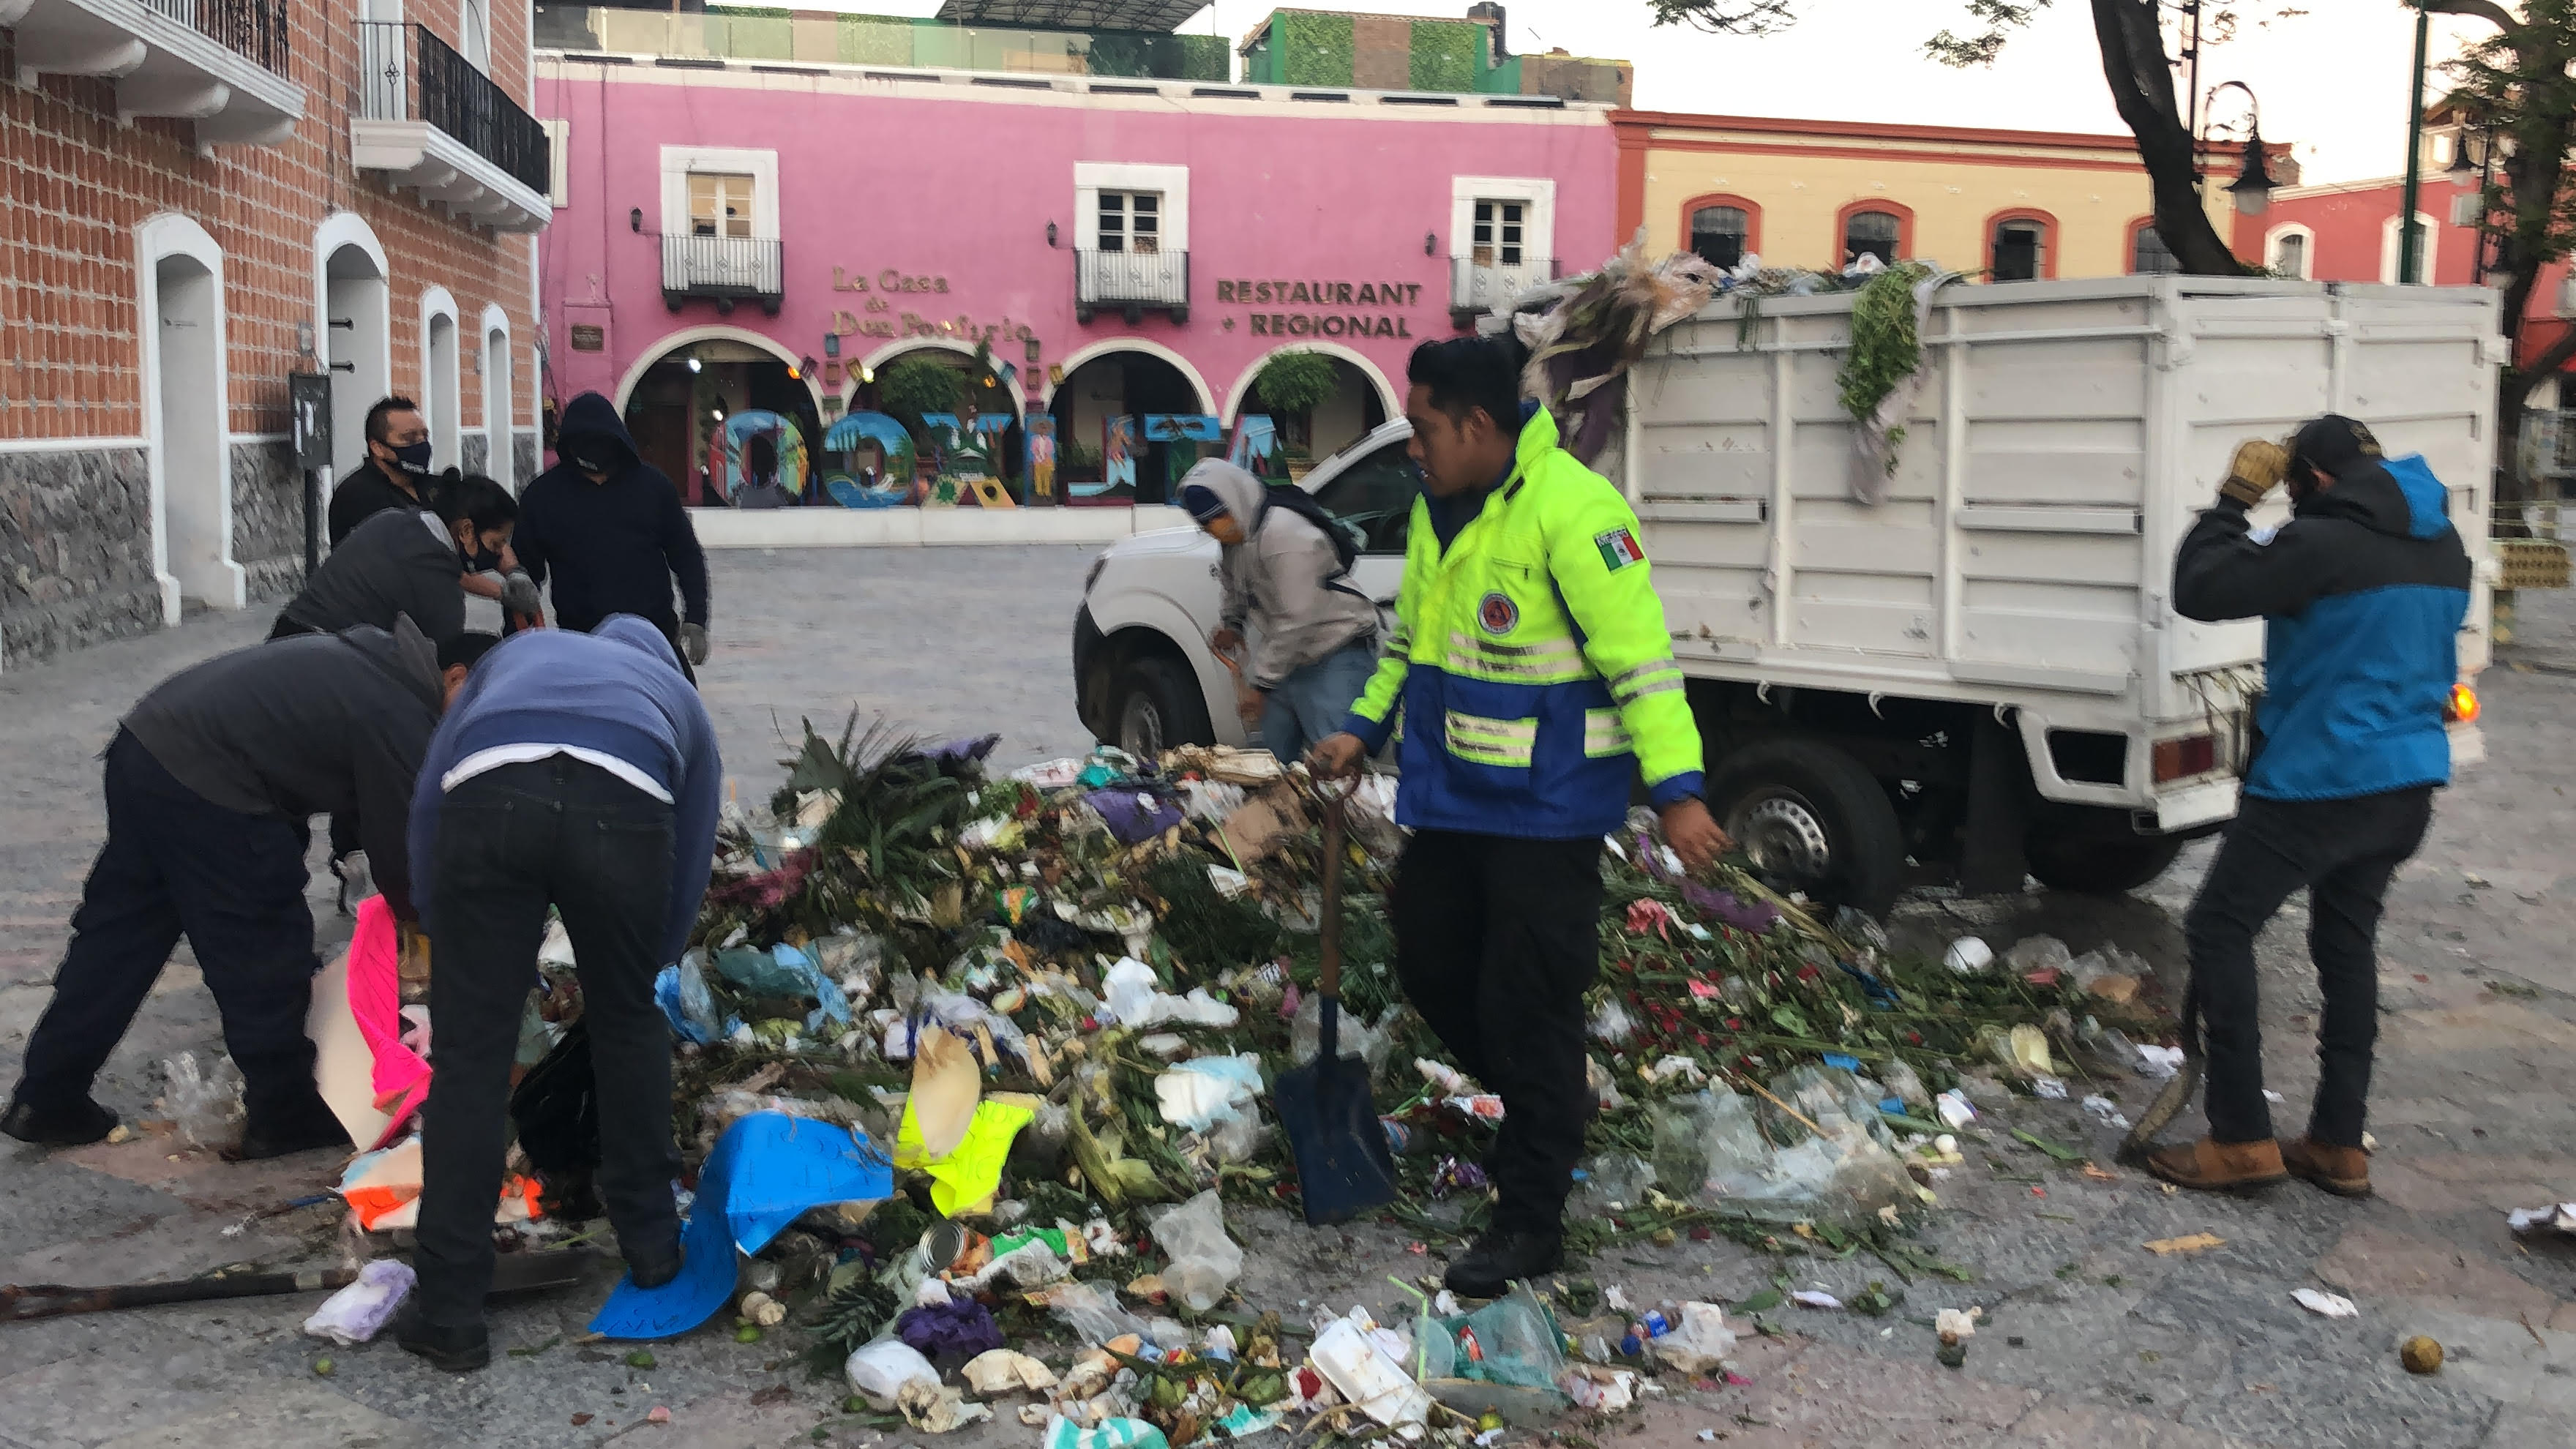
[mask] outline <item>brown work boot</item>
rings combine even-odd
[[[2149,1156],[2146,1167],[2156,1177],[2186,1188],[2210,1191],[2246,1191],[2280,1182],[2287,1176],[2279,1143],[2271,1138],[2249,1143],[2222,1144],[2205,1137],[2188,1146],[2163,1148]]]
[[[2280,1161],[2287,1171],[2337,1195],[2356,1198],[2371,1195],[2368,1157],[2363,1149],[2319,1143],[2304,1135],[2280,1146]]]

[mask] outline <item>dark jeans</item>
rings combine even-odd
[[[2310,950],[2323,997],[2318,1053],[2321,1071],[2307,1134],[2318,1143],[2361,1147],[2377,1022],[2375,939],[2386,889],[2396,868],[2418,848],[2429,826],[2432,786],[2350,799],[2294,802],[2246,796],[2186,918],[2185,930],[2206,1039],[2206,1109],[2213,1140],[2223,1143],[2259,1142],[2275,1136],[2263,1086],[2254,939],[2291,894],[2304,886],[2310,893]]]
[[[252,1126],[327,1113],[313,1082],[314,1049],[305,1033],[313,975],[317,972],[301,824],[284,818],[241,814],[212,804],[176,780],[134,737],[120,729],[103,757],[108,837],[86,881],[52,1000],[28,1041],[18,1099],[47,1109],[79,1104],[185,934],[219,1009],[227,1047],[243,1075]]]
[[[438,927],[430,1003],[436,1068],[424,1113],[424,1188],[417,1232],[420,1304],[428,1322],[447,1325],[479,1324],[493,1265],[491,1226],[503,1172],[511,1066],[550,903],[571,936],[591,1043],[601,1132],[600,1184],[618,1241],[629,1252],[667,1257],[677,1251],[669,1035],[654,996],[674,848],[672,808],[599,768],[560,756],[496,769],[459,783],[442,801],[429,915]]]
[[[1485,1168],[1499,1198],[1493,1224],[1507,1230],[1556,1234],[1595,1101],[1587,1079],[1582,996],[1598,975],[1599,839],[1537,840],[1426,830],[1415,833],[1401,860],[1389,910],[1397,943],[1397,971],[1408,998],[1467,1072],[1502,1097],[1506,1112]]]

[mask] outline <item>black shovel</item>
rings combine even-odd
[[[0,1323],[143,1307],[247,1297],[301,1294],[341,1288],[357,1280],[357,1272],[344,1268],[205,1275],[192,1279],[108,1286],[0,1285]],[[585,1249],[571,1248],[497,1254],[489,1296],[496,1298],[576,1286],[591,1256]]]
[[[1328,784],[1324,808],[1319,1047],[1314,1061],[1279,1075],[1272,1096],[1297,1165],[1306,1220],[1315,1227],[1340,1223],[1395,1200],[1399,1195],[1385,1133],[1373,1103],[1368,1067],[1360,1057],[1343,1057],[1338,1050],[1340,970],[1341,880],[1344,853],[1344,794]]]

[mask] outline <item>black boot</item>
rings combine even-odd
[[[628,1252],[626,1257],[630,1278],[639,1289],[655,1289],[670,1283],[677,1277],[682,1265],[683,1251],[681,1243],[676,1238],[666,1246],[645,1252]]]
[[[65,1147],[85,1145],[104,1140],[117,1125],[117,1116],[84,1095],[74,1105],[43,1108],[22,1099],[13,1100],[5,1115],[0,1117],[0,1130],[24,1142],[46,1147]]]
[[[431,1324],[423,1317],[416,1304],[404,1307],[393,1329],[399,1347],[421,1357],[442,1371],[460,1373],[483,1369],[490,1361],[488,1330],[482,1322],[464,1326]]]
[[[232,1161],[260,1160],[325,1148],[344,1149],[353,1145],[344,1128],[316,1091],[294,1106],[250,1113],[240,1144],[226,1155]]]
[[[1444,1276],[1445,1287],[1465,1298],[1497,1298],[1505,1294],[1511,1281],[1531,1279],[1559,1269],[1563,1260],[1561,1235],[1553,1232],[1541,1233],[1495,1229],[1483,1234],[1463,1255],[1450,1264]]]

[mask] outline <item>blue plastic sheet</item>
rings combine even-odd
[[[676,1036],[685,1041],[702,1046],[731,1034],[741,1024],[738,1018],[717,1019],[714,999],[703,978],[702,953],[692,951],[677,965],[664,967],[655,979],[655,997]]]
[[[870,1139],[833,1124],[763,1111],[743,1117],[726,1130],[707,1159],[683,1234],[684,1263],[677,1279],[650,1291],[623,1279],[589,1325],[590,1331],[614,1339],[661,1339],[701,1326],[730,1300],[738,1273],[737,1252],[756,1253],[802,1213],[826,1203],[883,1200],[893,1193],[891,1161]]]

